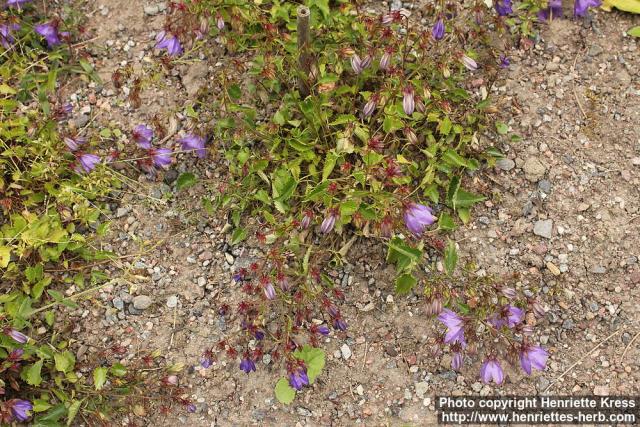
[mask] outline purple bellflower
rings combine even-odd
[[[538,370],[543,371],[545,368],[548,357],[548,352],[539,346],[523,345],[520,354],[520,361],[522,369],[529,375],[531,375],[532,367]]]
[[[183,54],[183,49],[179,40],[175,35],[172,35],[162,30],[156,37],[156,43],[155,47],[158,49],[166,49],[169,56],[177,56]]]
[[[159,167],[157,168],[165,167],[171,164],[172,160],[172,150],[168,148],[154,148],[149,150],[149,153],[153,161],[154,166]]]
[[[12,328],[5,328],[4,333],[20,344],[23,344],[27,342],[29,338],[24,334]]]
[[[462,63],[468,70],[473,71],[477,70],[478,68],[476,61],[466,55],[462,55],[461,60]]]
[[[320,229],[321,233],[326,234],[330,232],[334,228],[337,217],[337,214],[333,211],[331,211],[329,215],[325,218],[321,224]]]
[[[493,380],[498,385],[502,383],[504,379],[504,374],[501,366],[498,360],[494,357],[490,357],[485,360],[481,367],[480,371],[480,375],[481,379],[484,383],[488,383]]]
[[[421,236],[423,233],[426,227],[431,225],[436,221],[436,217],[433,215],[433,211],[428,207],[424,205],[415,203],[410,203],[406,208],[404,214],[404,219],[406,227],[416,236]]]
[[[495,4],[495,9],[499,16],[505,16],[509,15],[514,12],[513,11],[512,6],[512,1],[510,0],[497,0]]]
[[[76,155],[78,162],[78,167],[75,168],[76,172],[80,173],[84,172],[88,173],[91,172],[100,161],[100,157],[96,155],[87,153],[80,153]]]
[[[204,357],[201,357],[200,362],[201,367],[205,368],[206,369],[210,367],[213,363],[213,361],[210,357],[206,356],[202,356]]]
[[[63,140],[65,144],[66,144],[70,151],[76,151],[82,145],[86,143],[86,139],[81,137],[72,138],[70,137],[65,137]]]
[[[142,148],[147,149],[151,149],[151,141],[153,138],[154,134],[153,130],[144,124],[140,124],[135,127],[132,135],[135,142]]]
[[[445,33],[445,26],[444,21],[441,17],[436,23],[432,29],[431,34],[434,40],[440,40],[444,37]]]
[[[464,322],[463,318],[453,311],[448,309],[444,309],[438,317],[439,321],[444,324],[447,330],[444,340],[445,343],[455,343],[457,342],[463,345],[465,344],[464,331]]]
[[[364,68],[362,65],[362,61],[360,57],[356,54],[353,54],[351,58],[351,64],[353,71],[357,74],[363,73],[362,72]]]
[[[12,417],[19,422],[23,422],[27,420],[31,417],[30,411],[34,408],[30,401],[19,399],[13,399],[8,402],[11,412]]]
[[[462,353],[458,351],[459,352],[454,352],[451,365],[452,369],[457,371],[460,370],[463,364],[463,357]]]
[[[412,85],[407,85],[403,91],[403,109],[405,113],[410,117],[413,113],[415,108],[414,91]]]
[[[44,38],[47,42],[50,49],[62,43],[61,38],[68,37],[70,33],[66,32],[59,32],[56,24],[52,23],[47,23],[43,24],[35,25],[35,32]]]
[[[23,4],[33,1],[31,0],[7,0],[6,2],[6,6],[9,7],[13,7],[20,8]]]
[[[390,49],[386,49],[380,60],[379,65],[380,69],[385,71],[389,69],[390,67],[393,52],[394,51]]]
[[[195,151],[197,157],[202,158],[206,157],[205,139],[199,136],[193,134],[189,134],[184,137],[177,142],[182,143],[182,151]]]
[[[263,283],[263,287],[264,293],[267,299],[272,300],[276,298],[276,294],[275,289],[273,285],[270,281]]]
[[[574,5],[574,17],[583,17],[587,14],[589,7],[598,7],[602,4],[600,0],[575,0]]]
[[[256,367],[254,362],[251,359],[247,358],[243,358],[240,364],[240,369],[243,371],[248,374],[252,371],[256,371]]]
[[[543,9],[538,12],[538,18],[543,21],[545,20],[562,17],[563,13],[562,0],[549,0],[547,8]]]
[[[20,29],[20,25],[13,23],[15,24],[0,24],[0,46],[2,46],[6,49],[9,49],[11,47],[15,40],[11,33],[12,31],[16,31]]]
[[[348,327],[346,322],[340,317],[336,317],[334,320],[333,325],[334,329],[342,331],[345,331],[347,328]]]
[[[297,390],[301,390],[305,385],[309,385],[309,380],[306,369],[307,368],[301,367],[294,371],[289,374],[289,383],[291,387]]]

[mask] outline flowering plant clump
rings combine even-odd
[[[134,359],[126,367],[119,362],[123,349],[117,346],[84,363],[78,363],[72,348],[74,340],[69,336],[68,319],[60,315],[62,309],[79,309],[78,298],[92,294],[109,279],[101,270],[89,267],[90,263],[108,261],[112,254],[96,250],[91,238],[104,234],[108,224],[102,221],[106,196],[122,184],[105,166],[112,158],[98,156],[94,141],[69,123],[74,107],[56,93],[57,83],[71,72],[84,74],[95,79],[93,68],[84,58],[83,52],[75,50],[70,42],[77,36],[72,29],[78,28],[72,16],[65,20],[58,17],[41,18],[31,0],[0,0],[0,175],[0,424],[71,425],[77,417],[102,423],[122,408],[138,413],[145,411],[151,396],[165,409],[176,404],[186,406],[183,389],[177,385],[179,366],[167,367],[158,353],[153,353]],[[163,166],[171,159],[161,147],[150,153],[156,165]],[[140,145],[150,145],[152,136],[147,129],[137,129]],[[71,283],[81,291],[69,296],[64,293]]]
[[[478,282],[472,289],[461,286],[454,277],[458,258],[455,241],[438,237],[469,221],[472,207],[486,198],[473,189],[472,173],[485,164],[491,165],[501,153],[480,143],[480,133],[491,131],[492,114],[496,112],[487,92],[500,69],[509,68],[509,45],[531,46],[534,22],[553,14],[555,3],[496,1],[490,7],[479,1],[471,5],[437,3],[426,6],[428,27],[419,27],[409,11],[397,10],[377,15],[363,15],[344,2],[333,9],[327,2],[310,2],[312,42],[300,52],[296,42],[296,11],[293,5],[204,0],[175,6],[157,42],[170,59],[209,35],[238,57],[231,61],[237,80],[224,67],[217,78],[223,93],[213,99],[206,93],[211,137],[224,152],[230,175],[219,186],[218,207],[230,210],[231,228],[230,244],[236,245],[251,235],[244,217],[257,218],[262,227],[254,232],[259,242],[270,247],[262,260],[235,272],[234,281],[246,296],[237,308],[222,307],[223,314],[236,309],[243,332],[242,337],[218,344],[246,375],[256,370],[261,357],[281,360],[287,374],[276,384],[276,395],[282,402],[290,402],[298,391],[311,384],[325,360],[318,339],[349,327],[336,306],[343,297],[338,284],[323,270],[331,261],[340,263],[355,236],[378,238],[388,246],[387,261],[397,266],[396,292],[407,293],[423,287],[429,313],[438,318],[447,330],[437,343],[438,352],[449,346],[453,369],[463,369],[465,357],[475,355],[483,348],[482,381],[504,382],[503,361],[518,361],[525,373],[544,368],[548,353],[531,341],[533,317],[542,315],[539,301],[521,300],[511,287],[496,288],[494,282]],[[198,152],[204,141],[196,137],[179,140],[183,148]],[[576,1],[575,16],[580,16],[597,1]],[[441,258],[445,274],[435,273],[427,259]],[[312,59],[301,67],[297,57],[303,53]],[[498,46],[492,42],[495,32],[505,42]],[[504,135],[506,125],[497,124],[497,132]]]

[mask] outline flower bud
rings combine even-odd
[[[408,126],[404,128],[404,134],[407,139],[410,143],[415,145],[419,143],[418,138],[412,128]]]
[[[403,91],[403,109],[405,113],[409,116],[413,114],[415,106],[414,99],[414,91],[412,85],[407,85]]]
[[[362,61],[358,55],[354,54],[351,58],[351,64],[353,71],[357,74],[358,74],[362,73],[363,69],[362,65]]]

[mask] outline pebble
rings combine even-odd
[[[416,395],[420,398],[422,399],[427,392],[429,388],[429,384],[427,382],[421,381],[423,382],[416,382],[415,385]]]
[[[497,161],[496,162],[496,167],[500,169],[505,171],[509,171],[513,169],[515,167],[515,163],[512,159],[504,158]]]
[[[551,192],[552,186],[551,182],[547,180],[543,179],[538,182],[538,189],[544,193],[550,194],[549,193]]]
[[[342,357],[344,360],[348,360],[352,355],[352,352],[349,346],[346,343],[341,346],[340,350]]]
[[[158,5],[149,5],[144,7],[144,12],[146,15],[153,16],[158,14],[159,12],[160,14],[160,9]]]
[[[178,298],[176,295],[172,295],[168,297],[166,305],[170,308],[174,308],[177,306],[178,302]]]
[[[149,296],[143,295],[139,295],[133,298],[133,307],[137,310],[144,310],[150,307],[153,302],[153,301]]]
[[[609,394],[609,386],[605,385],[599,385],[594,387],[594,395],[599,396],[608,396]]]
[[[117,309],[119,310],[123,310],[124,308],[124,302],[121,298],[117,297],[112,300],[112,302],[113,306]]]
[[[523,166],[523,170],[525,174],[525,178],[531,182],[536,182],[542,179],[546,172],[546,168],[542,162],[538,158],[534,157],[529,157],[525,162]]]
[[[553,224],[553,220],[549,219],[545,220],[540,220],[535,222],[533,231],[535,235],[549,239],[551,239],[552,235]]]

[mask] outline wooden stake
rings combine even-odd
[[[310,89],[308,81],[311,68],[311,57],[309,53],[310,37],[309,25],[310,19],[310,11],[308,7],[304,6],[299,6],[297,9],[297,39],[299,58],[298,56],[299,76],[299,80],[298,84],[300,93],[302,97],[308,96],[310,92]]]

